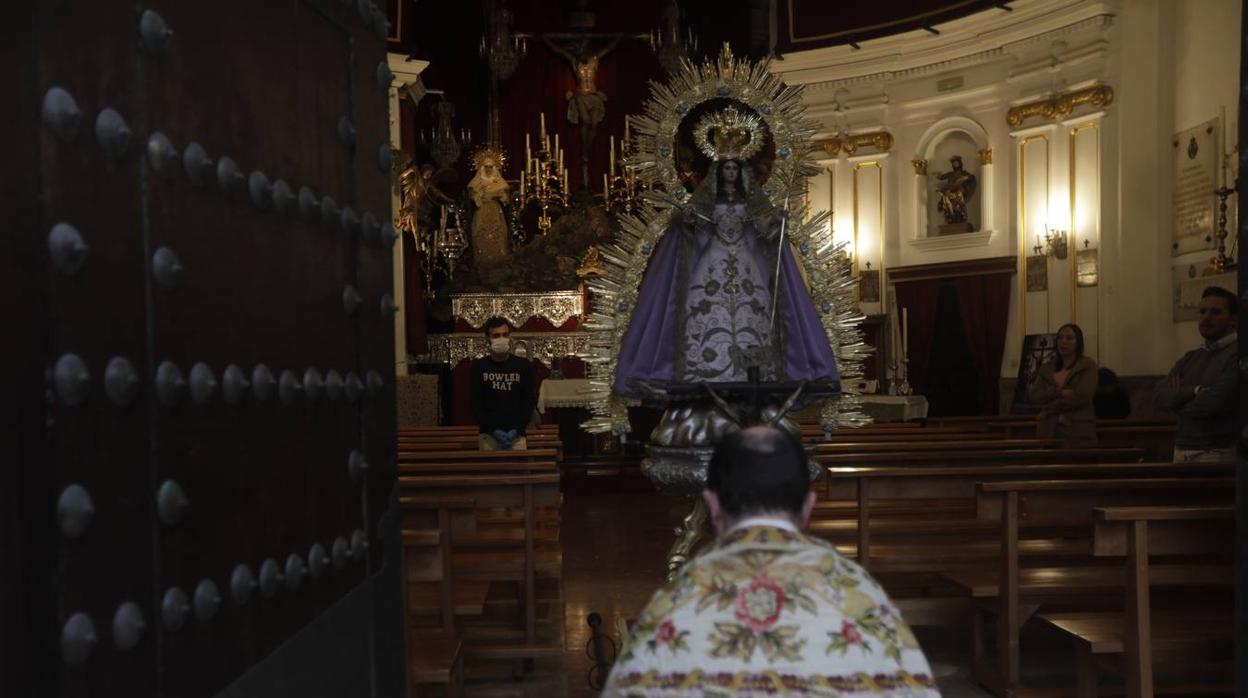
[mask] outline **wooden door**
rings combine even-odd
[[[20,409],[13,416],[17,468],[3,475],[1,502],[11,512],[3,540],[22,570],[3,599],[6,620],[0,685],[5,695],[390,695],[403,687],[394,482],[393,324],[390,315],[389,187],[386,97],[384,19],[370,1],[304,0],[121,3],[66,0],[9,8],[3,59],[20,70],[14,125],[17,160],[4,176],[6,195],[14,197],[14,238],[4,257],[8,285],[24,300],[11,309],[20,344],[5,378]]]

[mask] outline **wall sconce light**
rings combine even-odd
[[[1036,255],[1045,255],[1060,260],[1066,259],[1068,255],[1068,234],[1066,230],[1052,229],[1046,223],[1044,236],[1037,235],[1037,244],[1032,248]]]

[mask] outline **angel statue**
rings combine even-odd
[[[615,378],[616,393],[629,394],[636,379],[687,382],[739,382],[747,380],[747,369],[756,365],[763,381],[838,379],[834,353],[789,245],[779,242],[784,216],[760,190],[750,160],[761,152],[767,137],[762,120],[732,105],[702,117],[693,130],[698,149],[710,160],[709,171],[687,204],[677,207],[668,228],[655,247],[639,291],[630,326],[622,341]]]
[[[467,187],[476,208],[471,220],[471,244],[476,265],[489,264],[504,260],[509,254],[509,232],[503,206],[508,201],[510,185],[501,175],[501,170],[505,167],[506,157],[502,150],[495,146],[488,146],[477,151],[471,160],[477,172]]]

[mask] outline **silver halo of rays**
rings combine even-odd
[[[651,82],[651,94],[641,114],[628,117],[633,128],[634,154],[623,163],[650,186],[637,213],[618,216],[620,231],[613,242],[599,246],[605,273],[587,282],[592,295],[584,326],[590,337],[586,361],[591,417],[582,425],[589,433],[626,433],[629,429],[628,412],[629,400],[612,392],[622,340],[629,326],[648,260],[673,217],[673,209],[692,198],[680,181],[676,160],[676,139],[688,114],[705,101],[728,98],[746,104],[763,121],[775,143],[775,159],[770,177],[761,189],[777,209],[790,209],[789,238],[797,261],[804,270],[816,309],[832,346],[842,383],[842,397],[825,401],[819,418],[825,430],[862,427],[872,421],[861,409],[860,394],[853,386],[863,375],[863,364],[873,349],[865,344],[860,325],[865,318],[855,302],[855,282],[845,244],[834,242],[827,211],[811,212],[805,204],[803,180],[818,174],[813,137],[820,125],[805,115],[801,86],[789,86],[768,70],[770,61],[758,62],[736,58],[725,43],[718,58],[696,65],[687,59],[666,83]]]

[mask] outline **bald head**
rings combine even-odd
[[[809,477],[806,465],[806,455],[799,441],[787,432],[772,426],[753,426],[726,437],[717,445],[708,468],[707,490],[713,494],[724,516],[731,519],[760,514],[785,515],[796,520],[801,520],[809,491]]]

